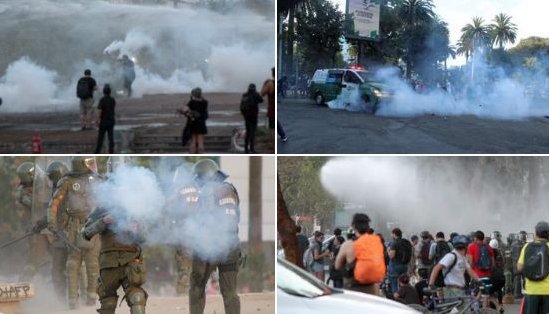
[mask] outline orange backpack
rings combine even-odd
[[[356,262],[354,272],[354,279],[361,284],[370,284],[382,282],[385,276],[386,270],[383,245],[379,236],[376,235],[364,234],[354,242],[354,249],[356,258]]]

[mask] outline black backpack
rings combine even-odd
[[[432,265],[432,261],[429,258],[429,253],[431,245],[431,240],[427,241],[429,242],[424,242],[422,243],[422,247],[419,253],[419,257],[422,263],[427,266]]]
[[[451,252],[451,249],[449,245],[446,241],[438,241],[440,242],[436,242],[434,258],[434,263],[437,264],[446,254]]]
[[[246,93],[245,95],[244,93],[241,99],[240,110],[242,114],[246,116],[251,114],[252,116],[255,103],[254,100],[254,94],[250,93]]]
[[[534,281],[540,281],[545,279],[549,274],[549,251],[546,240],[539,242],[534,242],[527,244],[525,249],[524,264],[524,274],[527,279]]]
[[[90,90],[90,83],[88,79],[82,78],[78,81],[77,86],[77,97],[81,99],[87,99],[92,97]]]
[[[479,246],[478,244],[479,252],[479,258],[476,264],[477,267],[481,270],[491,270],[492,268],[492,260],[490,255],[489,252],[488,246],[485,244],[480,244]]]
[[[411,259],[412,253],[412,244],[406,239],[397,239],[395,243],[395,260],[399,261],[401,264],[405,265],[409,264]]]

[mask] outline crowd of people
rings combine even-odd
[[[94,109],[94,92],[98,89],[98,85],[90,69],[85,69],[83,77],[77,81],[77,96],[80,100],[80,121],[82,130],[93,130],[93,113],[97,108],[97,116],[94,122],[99,131],[95,150],[95,154],[100,154],[103,146],[105,132],[108,136],[108,154],[114,153],[114,135],[116,99],[111,96],[112,91],[110,84],[105,84],[102,91],[103,95]],[[242,96],[240,104],[240,111],[243,116],[246,131],[245,142],[245,153],[256,153],[255,146],[255,140],[258,121],[259,109],[258,105],[263,102],[265,96],[267,99],[267,116],[269,120],[270,146],[274,151],[275,109],[275,97],[274,68],[272,68],[272,78],[265,81],[260,92],[256,90],[256,84],[249,84],[248,89]],[[205,151],[204,138],[208,133],[207,122],[209,117],[208,108],[208,101],[204,98],[201,87],[197,87],[191,90],[190,100],[178,112],[186,117],[187,121],[182,132],[182,145],[186,146],[190,140],[190,154],[201,154]],[[124,84],[128,97],[131,97],[132,89],[132,84],[135,79],[134,63],[125,54],[121,60],[123,72]],[[284,132],[279,123],[279,134]],[[283,139],[287,139],[284,134]]]
[[[325,242],[323,232],[316,231],[310,239],[301,233],[301,227],[298,225],[298,246],[303,258],[303,267],[317,278],[331,284],[336,288],[343,288],[385,297],[407,304],[429,307],[434,305],[430,302],[433,295],[439,300],[462,300],[460,308],[467,306],[466,299],[473,287],[480,287],[480,295],[485,295],[483,306],[493,308],[500,312],[504,311],[504,303],[515,303],[516,299],[522,298],[523,313],[528,314],[549,313],[549,243],[549,223],[541,220],[534,228],[534,240],[528,241],[526,231],[510,234],[505,244],[499,231],[494,231],[488,236],[480,230],[465,235],[452,232],[448,239],[442,231],[436,232],[434,236],[428,231],[405,238],[401,229],[395,228],[391,232],[392,239],[386,243],[381,234],[375,232],[370,226],[370,218],[365,214],[358,213],[354,215],[351,228],[344,239],[341,228],[335,229],[331,238]],[[328,279],[325,278],[325,262],[329,263]]]

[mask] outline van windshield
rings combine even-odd
[[[373,81],[371,76],[368,72],[364,71],[355,71],[362,79],[362,80],[366,82]]]

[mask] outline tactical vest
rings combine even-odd
[[[32,209],[33,191],[33,187],[31,186],[27,186],[19,185],[16,191],[16,198],[17,202],[23,206],[24,208],[30,212]]]
[[[183,211],[189,211],[188,214],[194,212],[197,208],[198,210],[200,196],[200,192],[198,188],[193,184],[189,184],[184,186],[178,191],[180,200],[183,202],[184,206]]]
[[[234,225],[234,233],[237,238],[238,236],[238,224],[240,219],[239,196],[234,186],[227,182],[222,182],[213,186],[214,192],[212,193],[213,197],[212,202],[213,202],[212,206],[215,210],[219,210],[223,214],[226,219],[230,219]]]
[[[101,243],[100,262],[100,269],[123,266],[141,257],[141,247],[136,244],[128,244],[119,240],[120,238],[124,238],[124,235],[118,235],[109,229],[108,228],[100,234]]]
[[[90,197],[91,195],[90,191],[91,185],[98,181],[98,178],[92,174],[84,174],[77,176],[66,176],[65,178],[68,190],[66,197],[66,206],[68,215],[82,220],[86,218],[93,208]]]

